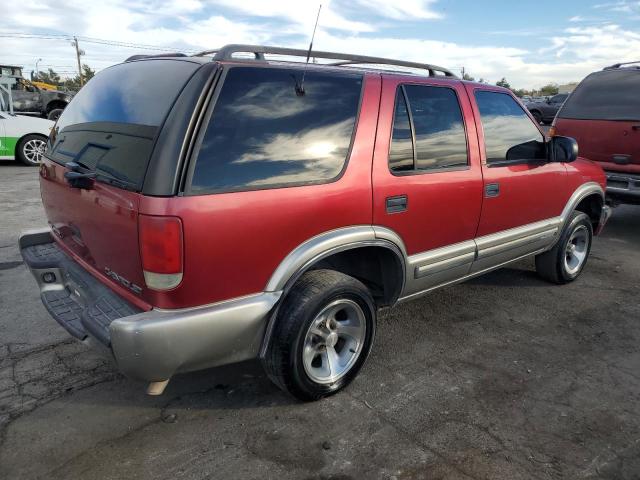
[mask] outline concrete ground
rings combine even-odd
[[[175,377],[162,397],[146,397],[143,386],[120,376],[106,358],[71,340],[45,311],[15,244],[20,230],[44,225],[35,169],[3,163],[0,172],[0,479],[194,479],[198,478],[287,479],[553,479],[640,479],[640,207],[617,207],[604,235],[596,239],[588,266],[579,280],[567,286],[551,286],[536,277],[530,260],[460,285],[446,288],[381,315],[374,352],[358,379],[343,393],[313,404],[300,404],[271,385],[256,364],[245,364]]]

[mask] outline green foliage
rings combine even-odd
[[[546,96],[555,95],[559,92],[558,85],[556,84],[551,83],[542,87],[540,90],[541,95]]]
[[[502,79],[497,82],[496,81],[496,85],[502,87],[510,89],[511,88],[509,83],[508,82],[504,76]]]
[[[476,80],[471,76],[469,74],[465,72],[463,76],[463,80],[472,81]]]
[[[35,79],[55,86],[59,88],[74,90],[79,90],[81,86],[80,77],[79,75],[65,80],[61,79],[60,75],[52,69],[50,67],[46,72],[40,71],[38,75]],[[85,83],[95,75],[95,71],[86,64],[82,64],[82,76]]]

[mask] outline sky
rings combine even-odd
[[[504,76],[514,88],[538,88],[548,83],[562,84],[579,80],[592,71],[623,61],[640,61],[640,0],[539,0],[535,1],[403,0],[322,0],[322,9],[314,49],[379,56],[436,64],[450,69],[459,75],[462,68],[473,77],[494,83]],[[39,69],[52,68],[69,76],[77,69],[74,49],[64,35],[77,35],[84,54],[82,61],[98,71],[119,62],[134,54],[154,54],[163,50],[190,53],[231,43],[244,43],[307,48],[320,1],[300,0],[20,0],[3,9],[0,31],[0,63],[24,65],[26,77],[40,58]],[[25,34],[48,37],[25,38]]]

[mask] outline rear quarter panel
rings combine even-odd
[[[206,304],[263,291],[271,276],[279,264],[295,247],[318,234],[345,226],[372,224],[372,199],[371,172],[381,85],[380,75],[365,76],[363,97],[356,127],[356,132],[347,166],[341,178],[328,184],[227,193],[166,198],[141,197],[140,213],[177,216],[182,219],[184,230],[184,276],[181,285],[169,293],[152,292],[151,304],[166,308],[179,308]]]

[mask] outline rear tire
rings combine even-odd
[[[57,121],[61,114],[62,114],[63,110],[62,108],[55,108],[48,113],[47,117],[48,119],[53,121]]]
[[[555,246],[550,250],[539,255],[535,259],[537,273],[545,280],[558,284],[566,284],[576,279],[585,267],[590,251],[593,235],[593,229],[589,216],[579,211],[574,211]]]
[[[274,383],[300,400],[313,401],[332,395],[344,388],[355,378],[369,355],[375,335],[376,311],[373,299],[367,287],[354,278],[333,270],[315,270],[306,273],[296,282],[280,307],[268,349],[263,362],[268,375]]]
[[[22,138],[18,143],[16,147],[16,158],[24,164],[30,166],[38,166],[41,162],[46,145],[46,137],[36,134],[29,134]]]

